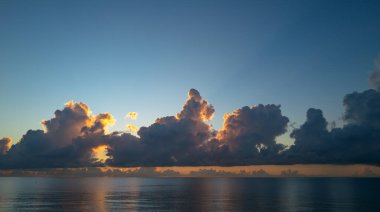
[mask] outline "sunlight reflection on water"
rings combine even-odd
[[[380,211],[378,204],[379,198],[377,192],[380,187],[380,179],[351,178],[123,178],[101,177],[73,177],[69,178],[49,177],[0,177],[0,211],[46,210],[57,211],[107,211],[111,210],[144,211],[327,211]]]

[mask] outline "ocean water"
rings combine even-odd
[[[0,177],[0,211],[147,211],[263,211],[267,212],[274,211],[375,211],[380,211],[380,179],[368,178],[128,178],[106,177]]]

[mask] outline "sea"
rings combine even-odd
[[[196,211],[231,211],[235,212],[242,211],[261,211],[265,212],[278,211],[284,212],[307,211],[380,211],[380,178],[374,178],[249,178],[164,178],[102,177],[0,177],[0,211]]]

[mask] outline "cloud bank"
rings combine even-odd
[[[343,116],[344,126],[339,128],[328,129],[328,123],[320,109],[310,108],[306,114],[306,121],[298,128],[291,130],[290,135],[295,141],[293,145],[287,147],[276,141],[277,137],[288,131],[289,118],[282,114],[280,105],[267,104],[269,105],[245,106],[225,115],[222,129],[213,129],[209,122],[213,117],[215,110],[213,106],[201,96],[197,90],[191,89],[182,110],[173,116],[157,118],[152,125],[140,128],[130,125],[130,131],[136,131],[136,135],[125,132],[108,132],[108,127],[114,124],[115,120],[111,114],[105,113],[93,115],[89,107],[84,103],[71,101],[65,104],[64,109],[55,111],[54,117],[41,123],[44,130],[30,130],[25,133],[20,141],[11,146],[11,138],[4,138],[0,140],[0,168],[46,168],[69,167],[110,166],[116,167],[155,166],[194,166],[217,165],[291,164],[348,164],[359,163],[380,165],[380,91],[379,82],[380,74],[375,72],[369,76],[371,89],[360,92],[354,92],[346,95],[343,100],[345,110]],[[105,149],[106,158],[98,158],[96,154]],[[128,113],[127,117],[134,119],[138,117],[136,112]]]

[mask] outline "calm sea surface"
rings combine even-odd
[[[0,211],[25,211],[29,210],[68,211],[204,211],[334,211],[380,211],[380,179],[358,178],[125,178],[101,177],[0,177]]]

